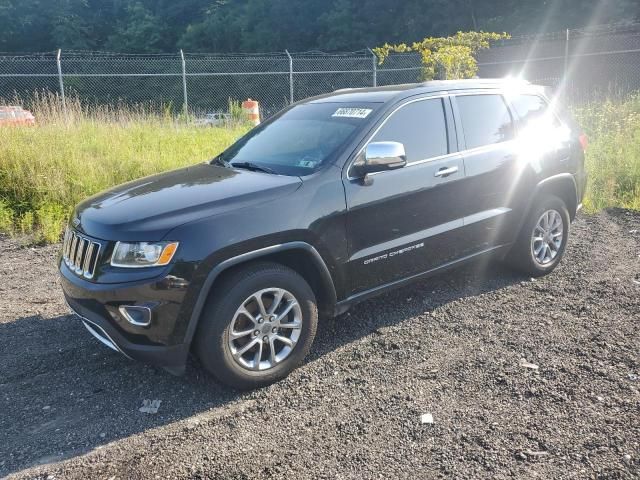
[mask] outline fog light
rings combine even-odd
[[[126,306],[124,305],[119,307],[119,312],[127,321],[133,325],[138,326],[149,326],[151,322],[152,313],[150,307],[140,306]]]

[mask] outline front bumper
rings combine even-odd
[[[182,325],[180,312],[184,295],[184,288],[166,289],[167,282],[165,277],[144,282],[115,284],[99,284],[90,282],[77,276],[62,262],[60,266],[61,284],[66,301],[73,312],[78,315],[91,334],[106,346],[123,354],[128,358],[162,367],[175,374],[183,374],[189,351],[189,343],[185,341],[184,333],[186,326]],[[121,305],[150,305],[153,312],[151,324],[147,326],[141,326],[130,323],[118,310]]]
[[[189,347],[186,343],[173,346],[163,346],[141,345],[130,342],[114,328],[109,322],[87,310],[65,295],[67,302],[72,311],[79,317],[87,330],[104,345],[122,354],[127,358],[161,367],[176,375],[180,375],[184,373],[186,362],[189,352]]]

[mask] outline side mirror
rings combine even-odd
[[[404,167],[407,163],[405,149],[403,143],[388,141],[383,142],[373,142],[367,145],[365,150],[364,161],[359,168],[359,173],[364,175],[371,173],[395,169]]]

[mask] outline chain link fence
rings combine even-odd
[[[640,89],[640,24],[624,26],[571,30],[546,35],[517,37],[499,43],[491,49],[481,53],[479,76],[484,77],[502,77],[506,75],[519,75],[531,82],[556,87],[563,87],[570,102],[579,103],[600,98],[620,97]]]
[[[369,49],[356,52],[331,54],[321,52],[254,54],[196,54],[181,52],[176,54],[148,55],[114,54],[101,52],[71,51],[18,55],[0,54],[0,97],[3,103],[19,101],[27,108],[36,94],[49,93],[58,95],[61,101],[70,97],[78,98],[84,104],[111,105],[140,105],[160,111],[176,113],[185,111],[194,116],[227,111],[230,99],[237,101],[252,98],[260,102],[263,117],[269,117],[290,103],[312,96],[344,88],[376,86],[418,82],[421,75],[420,56],[413,54],[394,54],[380,66],[373,52]],[[581,102],[604,96],[620,96],[640,89],[640,25],[631,25],[624,27],[575,30],[542,36],[513,38],[499,43],[479,56],[479,76],[484,78],[519,75],[533,82],[555,87],[564,86],[570,101]]]
[[[400,55],[391,57],[384,65],[379,65],[373,52],[366,50],[357,52],[329,54],[319,52],[256,54],[193,54],[184,52],[174,55],[130,55],[90,52],[64,51],[16,56],[0,55],[0,97],[6,102],[17,98],[27,105],[39,93],[52,93],[64,97],[77,97],[85,104],[115,105],[119,104],[142,105],[159,110],[170,109],[174,112],[185,110],[194,115],[228,110],[229,99],[237,101],[251,98],[259,101],[263,117],[268,117],[292,102],[338,89],[415,82],[419,80],[421,69],[419,58],[414,55]]]

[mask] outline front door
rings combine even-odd
[[[353,280],[351,293],[359,293],[416,274],[424,272],[455,259],[458,255],[460,247],[457,236],[463,224],[460,201],[463,196],[464,165],[461,156],[455,153],[455,140],[449,101],[447,97],[412,100],[389,115],[369,141],[393,141],[402,143],[405,147],[408,164],[404,168],[369,175],[372,182],[364,182],[358,178],[344,179],[348,211],[347,218],[349,241],[349,277]]]

